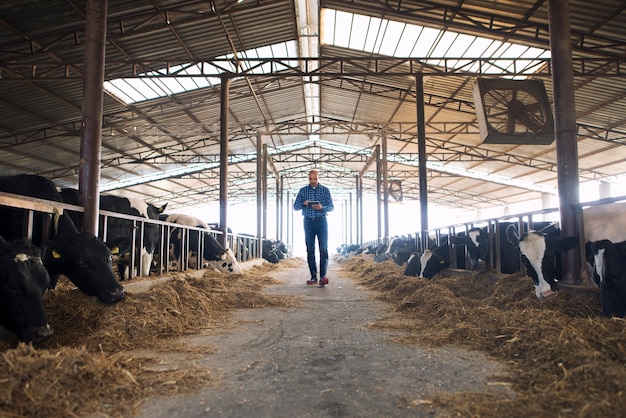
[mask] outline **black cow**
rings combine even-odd
[[[121,301],[125,296],[124,289],[115,278],[112,268],[113,255],[128,251],[131,242],[124,236],[105,243],[90,233],[78,231],[68,214],[56,215],[54,228],[55,234],[52,240],[45,242],[45,252],[44,264],[52,279],[52,288],[56,285],[57,277],[62,274],[72,281],[80,290],[89,295],[97,297],[103,304],[111,304]]]
[[[112,212],[140,217],[147,219],[158,220],[160,214],[164,211],[167,204],[160,207],[139,200],[120,196],[102,194],[100,198],[99,209]],[[137,234],[136,240],[142,239],[142,245],[135,244],[136,260],[141,259],[141,268],[140,275],[145,276],[149,275],[156,246],[159,242],[160,226],[152,223],[143,223],[143,235]],[[100,217],[100,231],[105,234],[107,243],[123,239],[132,242],[135,223],[131,220],[123,219],[112,216],[106,220],[106,231],[104,231],[104,217]],[[121,281],[129,277],[129,253],[124,253],[115,258],[118,266],[118,271]],[[79,190],[64,187],[60,192],[64,202],[70,204],[79,205]],[[79,212],[72,212],[71,216],[77,225],[82,225],[83,214]]]
[[[413,253],[410,257],[404,272],[404,275],[409,276],[416,276],[429,279],[433,277],[442,270],[450,266],[450,249],[447,242],[432,249],[426,249],[419,257],[417,253]]]
[[[206,229],[207,232],[202,232],[203,240],[202,239],[203,262],[205,261],[219,271],[226,273],[241,273],[242,270],[231,249],[223,247],[212,234],[207,231],[211,231],[207,223],[193,216],[182,214],[171,214],[169,215],[162,215],[161,219],[167,222]],[[181,230],[176,228],[170,233],[170,244],[174,259],[177,260],[180,269],[180,264],[183,242],[181,242]],[[199,231],[189,230],[189,252],[192,253],[197,250],[199,242]]]
[[[0,236],[0,325],[16,334],[19,340],[26,343],[43,341],[53,335],[53,329],[47,321],[43,300],[43,294],[50,286],[50,277],[42,262],[43,253],[41,249],[24,239],[7,242]]]
[[[57,215],[54,224],[45,228],[46,220],[51,217],[47,214],[35,212],[33,240],[45,246],[44,264],[52,280],[51,285],[54,286],[59,275],[64,275],[86,294],[97,297],[102,303],[109,304],[115,303],[123,299],[125,295],[123,287],[118,283],[112,270],[112,254],[127,250],[129,242],[122,239],[112,242],[109,247],[91,233],[79,233],[74,224],[67,214]],[[29,175],[18,175],[16,176],[0,177],[0,191],[54,201],[61,202],[61,196],[53,182],[43,176]],[[0,215],[4,221],[0,225],[0,234],[9,240],[23,238],[27,214],[21,209],[0,206]],[[43,236],[53,237],[42,241]]]

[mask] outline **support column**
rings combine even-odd
[[[388,178],[388,168],[387,135],[385,129],[382,132],[382,165],[383,201],[383,209],[384,241],[387,242],[389,238],[389,201],[388,197],[389,193]]]
[[[98,228],[99,193],[100,175],[100,165],[102,133],[103,92],[105,57],[105,52],[107,17],[107,0],[88,0],[86,7],[86,20],[84,58],[82,120],[79,171],[79,200],[85,210],[83,224],[76,227],[97,236]]]
[[[257,181],[256,179],[257,221],[257,237],[258,241],[257,250],[257,257],[262,258],[262,247],[263,225],[263,157],[262,138],[262,134],[259,130],[256,134],[256,155],[257,159],[256,163]]]
[[[382,171],[380,155],[380,145],[376,145],[375,148],[376,160],[375,158],[376,170],[376,197],[377,219],[377,242],[379,246],[381,243],[380,239],[382,235],[381,220],[382,215],[381,206],[381,198],[380,200],[381,192],[381,171]]]
[[[263,165],[262,169],[263,193],[263,211],[262,209],[263,217],[263,221],[262,238],[265,239],[267,238],[267,200],[268,188],[267,184],[268,170],[268,152],[267,145],[263,143]]]
[[[420,208],[420,219],[421,233],[423,244],[423,248],[428,248],[428,238],[427,231],[429,227],[428,216],[427,176],[426,165],[427,160],[425,143],[426,139],[425,128],[425,111],[423,77],[423,73],[420,72],[416,74],[416,93],[418,148],[418,161]]]
[[[548,0],[548,8],[552,70],[553,74],[553,92],[555,113],[554,117],[557,155],[557,169],[561,228],[563,236],[581,236],[581,248],[568,251],[564,254],[562,268],[564,282],[571,284],[580,284],[582,280],[581,252],[584,251],[584,235],[580,227],[582,223],[582,214],[579,203],[579,177],[574,86],[569,6],[569,0]]]
[[[220,227],[222,234],[220,238],[220,242],[223,247],[227,248],[227,237],[228,225],[227,221],[228,195],[228,146],[229,104],[229,91],[231,80],[227,74],[221,75],[221,100],[220,129]]]

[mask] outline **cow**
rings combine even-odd
[[[275,243],[273,241],[266,239],[262,239],[262,258],[271,263],[275,264],[279,263],[281,257],[280,253],[276,249]]]
[[[450,249],[448,243],[446,242],[432,249],[427,249],[420,255],[413,253],[409,259],[407,265],[403,274],[407,276],[415,276],[429,279],[434,277],[440,271],[450,266]]]
[[[54,221],[46,227],[45,219],[51,217],[47,214],[36,212],[34,218],[34,226],[33,243],[44,246],[44,265],[51,278],[51,285],[53,289],[60,274],[64,275],[82,291],[90,296],[94,296],[105,305],[120,302],[125,296],[124,288],[118,283],[113,272],[111,260],[112,254],[126,251],[130,242],[123,239],[112,241],[107,245],[92,234],[87,232],[79,233],[75,225],[67,213],[56,213]],[[24,174],[15,176],[0,177],[0,191],[57,202],[62,202],[61,194],[51,180],[41,176]],[[23,229],[27,215],[23,209],[0,206],[0,215],[5,221],[0,224],[0,233],[6,240],[13,240],[25,237]]]
[[[548,297],[557,293],[557,283],[560,277],[560,266],[557,261],[560,253],[576,247],[579,241],[577,237],[558,237],[544,232],[532,230],[524,233],[519,237],[515,225],[509,225],[507,229],[507,238],[510,243],[518,248],[527,273],[532,279],[534,283],[536,297],[539,299]]]
[[[88,295],[96,297],[104,304],[109,305],[119,302],[125,297],[124,289],[115,278],[112,267],[113,256],[117,254],[127,252],[130,247],[130,240],[124,237],[119,237],[112,241],[104,242],[91,233],[87,232],[79,232],[68,214],[61,214],[55,213],[54,236],[52,240],[44,242],[45,255],[44,264],[51,277],[53,289],[55,287],[58,277],[63,274],[82,291]]]
[[[417,248],[416,243],[416,239],[412,237],[407,238],[405,237],[395,237],[391,239],[391,240],[387,249],[386,254],[388,258],[394,261],[397,265],[402,266],[407,263],[411,255],[415,252]]]
[[[618,304],[614,300],[619,297],[621,291],[617,278],[621,276],[621,272],[623,260],[618,256],[620,247],[613,247],[614,242],[618,243],[626,241],[626,202],[592,206],[583,209],[584,236],[586,259],[592,266],[592,278],[597,281],[601,289],[601,302],[608,304],[605,315],[615,315],[611,312],[616,310],[610,307]],[[545,237],[540,235],[525,239],[526,250],[519,246],[520,252],[523,256],[523,251],[528,253],[526,265],[528,274],[532,277],[537,277],[536,286],[536,297],[543,298],[552,295],[556,290],[554,282],[558,280],[560,273],[560,266],[552,259],[551,254],[555,254],[555,259],[562,250],[573,248],[580,240],[576,237],[563,237],[553,243]],[[604,283],[604,276],[608,271],[611,275],[611,284]],[[511,242],[521,241],[522,237],[517,238],[515,233],[511,238]],[[607,269],[607,260],[612,262]],[[554,251],[550,250],[552,244]]]
[[[44,292],[50,287],[50,277],[43,264],[43,251],[39,247],[24,239],[7,241],[0,235],[0,325],[17,335],[19,341],[27,343],[38,343],[52,336],[54,331],[47,319],[43,299]]]
[[[593,242],[590,247],[590,250],[597,262],[595,269],[599,276],[600,299],[603,316],[609,317],[613,316],[622,317],[626,316],[626,240],[615,244],[609,240],[599,240]]]
[[[142,201],[121,196],[104,194],[100,196],[99,209],[107,211],[149,219],[158,220],[160,215],[165,209],[167,204],[160,207]],[[139,273],[143,277],[149,275],[155,250],[160,238],[160,226],[146,221],[143,225],[143,234],[137,234],[137,240],[141,239],[142,245],[135,243],[136,259],[141,259],[140,265],[141,269]],[[135,227],[135,221],[109,216],[106,222],[106,231],[104,231],[104,217],[100,217],[100,229],[108,242],[124,239],[132,243]],[[120,281],[129,278],[129,253],[122,253],[116,259]],[[61,193],[64,203],[79,205],[79,191],[71,188],[62,188]],[[71,212],[75,224],[82,226],[83,212]]]
[[[450,236],[450,242],[456,246],[464,246],[467,250],[470,270],[475,270],[481,261],[487,265],[489,252],[489,238],[487,228],[472,227],[467,231],[468,232]]]
[[[208,232],[211,230],[206,222],[196,217],[184,214],[162,214],[161,219],[167,222],[205,229],[207,232],[202,232],[202,242],[203,260],[216,269],[224,273],[241,273],[242,270],[231,249],[223,247],[213,235]],[[175,228],[170,235],[170,245],[174,258],[180,265],[183,243],[181,239],[182,233],[181,229]],[[197,251],[199,240],[199,231],[189,230],[188,243],[189,241],[189,252]]]
[[[464,246],[467,250],[467,254],[469,262],[469,270],[475,270],[480,266],[480,262],[484,263],[485,269],[491,262],[489,233],[487,227],[472,227],[467,232],[451,236],[449,241],[456,246]],[[499,236],[500,272],[504,274],[513,274],[519,272],[521,268],[519,250],[514,242],[508,239],[507,232],[511,227],[515,227],[517,232],[518,222],[508,222],[504,221],[495,223],[495,230],[494,234]],[[556,237],[560,235],[560,231],[554,222],[544,221],[532,223],[533,230],[538,230],[552,236]],[[526,221],[521,223],[524,230],[529,230],[529,225]],[[494,245],[496,240],[494,235],[493,239]],[[493,254],[495,258],[495,252]]]

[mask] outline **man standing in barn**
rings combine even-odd
[[[319,184],[318,170],[311,170],[308,175],[309,185],[302,187],[299,191],[294,202],[294,210],[303,210],[305,239],[307,253],[307,259],[311,277],[307,282],[307,285],[317,284],[318,280],[315,250],[315,243],[316,237],[318,242],[320,255],[319,286],[324,286],[330,282],[326,276],[328,263],[328,232],[327,213],[332,211],[334,207],[330,191],[327,187]]]

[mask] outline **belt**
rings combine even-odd
[[[327,217],[323,216],[318,216],[320,217],[305,217],[305,218],[310,220],[312,221],[316,221],[321,219],[325,219]]]

